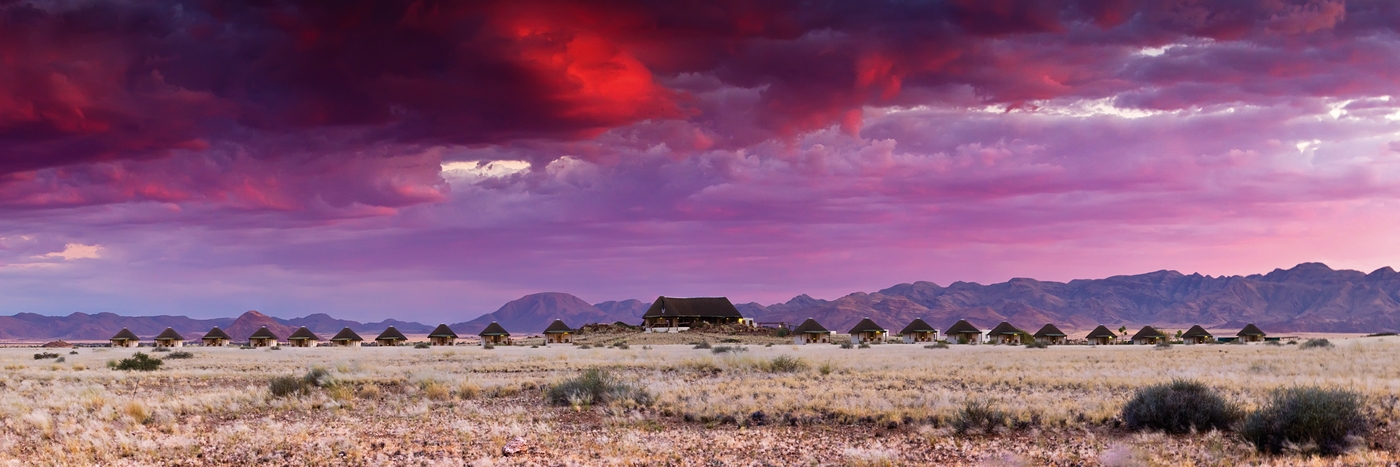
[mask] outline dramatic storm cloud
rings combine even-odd
[[[804,2],[313,2],[0,1],[0,313],[122,312],[228,316],[252,308],[287,317],[322,311],[349,318],[465,319],[526,293],[565,290],[592,301],[672,295],[727,295],[738,301],[776,302],[803,292],[825,297],[915,280],[994,282],[1020,276],[1057,280],[1172,269],[1216,275],[1261,272],[1306,261],[1367,270],[1400,262],[1400,128],[1400,7],[1388,1],[1294,0]]]

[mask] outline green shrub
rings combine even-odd
[[[826,361],[821,364],[818,368],[819,373],[823,375],[828,375],[834,371],[834,366],[829,362],[831,361]]]
[[[186,351],[175,351],[165,356],[165,359],[189,359],[194,357],[193,353]]]
[[[870,345],[868,343],[862,342],[856,347],[862,349],[866,349],[870,348]]]
[[[494,344],[489,342],[485,342],[482,347],[484,348],[482,349],[490,350],[495,348]]]
[[[728,353],[732,352],[733,353],[747,352],[748,348],[741,346],[716,346],[711,349],[712,353],[717,354]]]
[[[693,349],[711,349],[711,345],[706,341],[701,341],[699,342],[694,344]]]
[[[130,358],[122,359],[112,367],[117,370],[130,371],[153,371],[159,369],[163,362],[162,360],[149,357],[146,353],[137,352]]]
[[[1335,346],[1330,341],[1324,338],[1312,338],[1302,343],[1299,347],[1300,349],[1323,348],[1330,348]]]
[[[418,342],[413,345],[413,348],[418,349],[429,349],[432,347],[431,343],[425,342]]]
[[[721,343],[741,343],[741,340],[736,338],[726,338],[721,340]]]
[[[592,347],[586,344],[581,344],[583,345],[579,345],[578,348],[583,349],[589,349]]]
[[[935,343],[923,346],[926,349],[948,349],[949,345],[945,342],[935,342]]]
[[[171,352],[171,349],[167,347],[156,347],[152,349],[152,352]]]
[[[979,431],[986,433],[990,433],[998,427],[1007,425],[1009,418],[1008,414],[986,401],[967,401],[954,417],[952,421],[952,425],[958,433],[965,433]]]
[[[578,376],[559,383],[548,388],[545,395],[550,404],[561,406],[586,407],[598,404],[613,404],[647,406],[652,404],[652,397],[647,391],[617,379],[611,373],[595,368],[586,370]]]
[[[293,376],[278,376],[269,379],[269,391],[273,397],[286,397],[295,394],[303,394],[309,390],[300,378]]]
[[[778,337],[787,337],[789,334],[789,330],[785,327],[781,327],[777,330],[776,335]]]
[[[1170,383],[1153,385],[1138,389],[1133,398],[1124,405],[1121,411],[1121,418],[1128,429],[1136,431],[1158,430],[1173,434],[1188,433],[1192,431],[1228,430],[1242,415],[1237,406],[1220,395],[1213,389],[1199,382],[1183,380],[1175,380]]]
[[[855,348],[853,344],[849,342],[844,342],[840,344],[840,348],[845,349],[850,349]]]
[[[1033,341],[1026,344],[1025,345],[1026,348],[1037,349],[1044,349],[1050,347],[1047,343],[1040,341]]]
[[[59,354],[53,353],[43,352],[45,353],[37,353],[33,355],[33,360],[50,359],[54,359],[59,358]]]
[[[1159,341],[1153,348],[1160,350],[1171,349],[1173,345],[1169,342],[1165,341]]]
[[[1343,453],[1355,442],[1364,439],[1369,432],[1370,422],[1364,412],[1362,398],[1356,393],[1347,390],[1312,387],[1295,387],[1276,389],[1267,404],[1247,417],[1241,430],[1243,438],[1255,446],[1259,451],[1269,453],[1280,453],[1290,449],[1309,451],[1315,450],[1322,455],[1335,455]]]
[[[765,370],[772,373],[791,373],[803,370],[809,367],[802,359],[786,355],[782,355],[774,358],[770,361],[763,365]]]
[[[79,352],[76,350],[74,350],[69,352],[70,355],[77,355]]]

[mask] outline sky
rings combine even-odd
[[[225,1],[0,0],[0,312],[160,314],[218,317],[253,309],[284,318],[324,312],[341,318],[443,320],[474,317],[530,292],[566,291],[592,302],[658,296],[727,296],[737,302],[776,303],[804,293],[827,299],[913,281],[993,283],[1019,276],[1059,281],[1170,269],[1213,275],[1262,273],[1312,260],[1363,272],[1400,263],[1400,6],[1390,1],[1294,0],[1013,0],[744,2],[728,1]]]

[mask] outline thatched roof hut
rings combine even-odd
[[[349,327],[342,328],[343,329],[330,339],[331,343],[336,346],[349,347],[359,347],[364,339],[360,336]]]
[[[177,332],[172,328],[168,327],[163,332],[157,335],[154,339],[156,347],[182,347],[185,339]]]
[[[643,315],[643,326],[650,330],[682,330],[704,324],[722,324],[739,323],[744,319],[727,297],[705,297],[683,298],[660,296]]]
[[[1052,324],[1047,323],[1032,336],[1036,342],[1040,342],[1048,344],[1063,344],[1068,336]]]
[[[455,332],[454,332],[445,324],[441,324],[428,335],[431,345],[440,346],[448,346],[453,345],[458,336]]]
[[[1237,333],[1239,339],[1245,342],[1260,342],[1265,339],[1266,335],[1263,331],[1252,323],[1248,323],[1242,330]]]
[[[295,347],[311,347],[315,345],[312,343],[321,339],[304,325],[291,334],[287,339],[290,344]]]
[[[278,345],[280,338],[265,326],[262,326],[261,328],[253,333],[249,337],[249,345],[253,347],[273,347]]]
[[[820,324],[813,318],[809,318],[792,330],[794,344],[799,345],[804,345],[810,343],[829,343],[832,332]]]
[[[1020,336],[1025,332],[1004,321],[999,324],[989,331],[988,336],[992,343],[1003,344],[1016,344],[1020,343]]]
[[[1090,332],[1086,337],[1090,344],[1101,345],[1107,345],[1112,343],[1117,339],[1118,335],[1103,325],[1099,325]]]
[[[233,339],[224,331],[218,327],[215,326],[201,338],[204,346],[225,346]]]
[[[554,343],[571,343],[574,330],[560,319],[555,319],[543,332],[547,344]]]
[[[920,318],[917,318],[913,320],[900,331],[904,343],[932,342],[937,340],[938,334],[938,330]]]
[[[509,345],[511,341],[509,332],[504,329],[499,323],[494,321],[478,334],[482,339],[483,345],[489,344],[496,345]]]
[[[112,347],[136,347],[139,343],[140,338],[126,328],[122,328],[119,332],[114,335],[110,340]]]
[[[388,328],[375,338],[375,342],[380,345],[391,346],[395,346],[408,341],[407,337],[393,326],[389,326]]]
[[[1187,344],[1198,344],[1208,342],[1214,340],[1214,336],[1211,334],[1200,325],[1194,325],[1189,330],[1182,334],[1183,342]]]
[[[1151,326],[1145,326],[1132,336],[1131,340],[1134,344],[1141,345],[1152,345],[1166,340],[1167,338],[1166,334]]]
[[[887,330],[875,323],[872,319],[867,317],[863,319],[850,329],[849,333],[853,343],[867,343],[869,342],[882,343],[887,335]]]
[[[981,331],[966,320],[964,319],[958,321],[945,332],[945,336],[952,342],[971,344],[979,344],[982,340],[982,335]]]

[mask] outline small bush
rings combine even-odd
[[[580,375],[549,387],[546,391],[546,398],[551,404],[561,406],[585,407],[597,404],[615,404],[649,406],[652,401],[652,396],[644,390],[619,380],[606,371],[594,368],[585,371]]]
[[[828,361],[822,363],[818,368],[819,373],[823,375],[828,375],[833,372],[834,366]]]
[[[1370,423],[1363,411],[1362,400],[1358,394],[1345,390],[1310,387],[1294,387],[1275,390],[1267,404],[1246,418],[1241,431],[1244,438],[1262,452],[1279,453],[1289,450],[1316,451],[1323,455],[1337,455],[1343,453],[1354,443],[1368,435]]]
[[[130,358],[123,359],[111,366],[116,370],[129,371],[153,371],[159,369],[163,362],[162,360],[149,357],[146,353],[137,352]]]
[[[630,347],[627,343],[623,342],[617,342],[612,346],[618,349],[624,349],[622,350],[630,349]]]
[[[270,394],[274,397],[285,397],[296,394],[306,393],[309,389],[304,385],[302,380],[294,376],[278,376],[269,379],[269,388]]]
[[[413,345],[414,350],[415,349],[429,349],[432,347],[430,343],[426,342],[418,342]]]
[[[926,349],[948,349],[949,345],[945,342],[935,342],[935,343],[923,346]]]
[[[483,344],[483,349],[490,350],[495,348],[495,344],[488,342],[484,343]]]
[[[578,347],[578,348],[583,349],[589,349],[592,347],[586,344],[583,344]]]
[[[856,347],[862,349],[866,349],[870,348],[870,345],[868,343],[862,342]]]
[[[1270,346],[1277,346],[1281,347],[1283,345],[1278,341],[1267,341],[1266,340],[1265,345]]]
[[[1400,334],[1393,332],[1382,332],[1380,333],[1367,334],[1365,337],[1376,337],[1395,336]]]
[[[693,347],[693,349],[710,349],[712,348],[710,344],[706,341],[700,341],[702,342],[695,343]]]
[[[763,365],[765,370],[772,373],[792,373],[804,370],[808,367],[807,363],[798,358],[786,355],[782,355],[774,358],[770,361]]]
[[[1299,345],[1299,349],[1326,348],[1330,348],[1335,346],[1330,341],[1324,338],[1313,338],[1306,341]]]
[[[850,349],[855,348],[853,344],[849,342],[844,342],[840,344],[840,348],[845,349]]]
[[[167,347],[156,347],[152,349],[152,352],[171,352],[171,349]]]
[[[741,340],[736,338],[726,338],[719,341],[722,343],[741,343]]]
[[[1169,342],[1165,341],[1161,341],[1156,344],[1153,348],[1160,350],[1171,349],[1173,345]]]
[[[1033,341],[1026,344],[1025,343],[1025,347],[1031,349],[1045,349],[1049,347],[1047,343],[1040,341]]]
[[[77,355],[79,352],[76,350],[74,350],[69,352],[70,355]]]
[[[1136,431],[1157,430],[1172,434],[1188,433],[1192,431],[1227,430],[1241,417],[1241,412],[1235,405],[1221,396],[1213,389],[1195,381],[1175,380],[1170,383],[1153,385],[1138,389],[1133,398],[1124,405],[1120,416],[1128,429]]]
[[[44,353],[38,353],[34,354],[33,359],[35,360],[50,359],[54,359],[59,358],[59,355],[55,353],[50,353],[46,352]]]
[[[786,337],[789,335],[789,331],[786,327],[782,327],[777,330],[776,335],[778,337]]]
[[[985,401],[967,401],[953,418],[952,425],[958,433],[967,433],[977,431],[985,433],[990,433],[998,427],[1006,426],[1009,418],[1008,414]]]
[[[774,345],[772,343],[768,343],[763,346],[766,348],[770,348]]]
[[[66,361],[66,358],[64,357],[58,357],[55,361],[55,363],[62,363]]]
[[[166,356],[165,355],[165,359],[190,359],[194,357],[193,353],[186,351],[175,351]]]
[[[541,347],[538,345],[531,345],[530,347],[531,349],[535,349]]]
[[[734,353],[747,352],[748,348],[741,346],[716,346],[711,349],[712,353],[717,354],[730,353]]]

